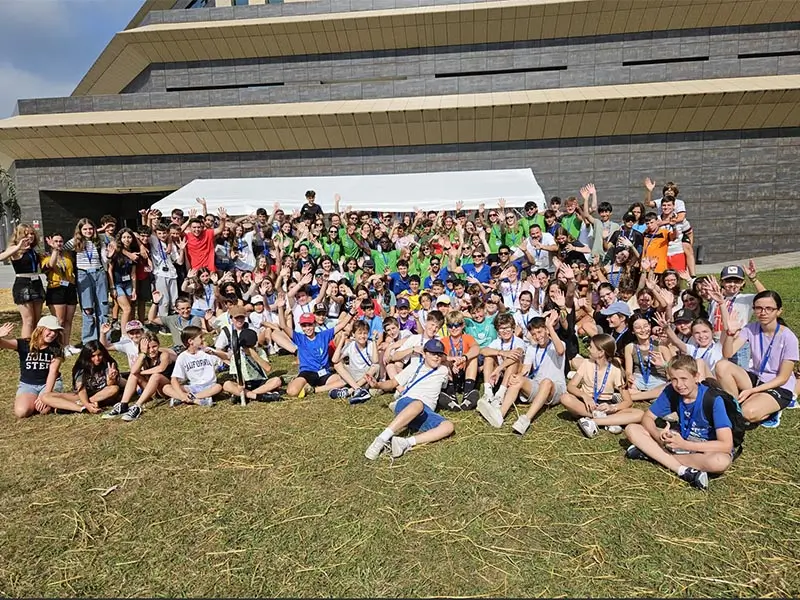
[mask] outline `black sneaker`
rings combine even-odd
[[[456,397],[445,392],[441,392],[439,396],[438,403],[440,407],[447,410],[456,411],[461,411],[462,409],[461,405],[458,401]]]
[[[122,404],[118,402],[113,406],[111,410],[101,415],[101,419],[114,419],[122,415],[127,411],[122,409]]]
[[[330,399],[342,399],[350,397],[352,394],[350,389],[346,387],[337,388],[330,390],[329,395]]]
[[[650,460],[650,457],[643,452],[637,447],[635,445],[631,444],[627,449],[625,454],[626,458],[633,460]]]
[[[137,405],[132,405],[125,414],[122,415],[121,419],[124,421],[129,422],[139,418],[142,412],[142,408]]]
[[[461,410],[474,410],[480,397],[480,393],[477,389],[473,389],[473,390],[466,394],[464,396],[461,406]]]
[[[264,402],[274,402],[280,400],[280,392],[267,392],[258,395],[257,401]]]
[[[708,487],[708,477],[707,473],[691,467],[687,467],[687,468],[683,475],[678,476],[681,479],[689,483],[696,488],[705,491]]]
[[[363,403],[371,399],[371,395],[368,389],[364,388],[358,388],[355,392],[349,399],[349,404],[354,405]]]

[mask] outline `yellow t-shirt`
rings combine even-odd
[[[74,264],[70,256],[62,255],[54,267],[49,267],[50,254],[42,255],[41,262],[41,267],[47,278],[48,289],[57,288],[62,285],[75,284],[76,282]]]

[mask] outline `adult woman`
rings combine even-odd
[[[37,413],[47,414],[51,408],[42,401],[43,394],[64,389],[59,370],[63,360],[61,337],[62,327],[56,316],[48,315],[39,320],[29,339],[22,338],[14,339],[5,339],[13,330],[13,324],[7,323],[0,327],[0,348],[14,350],[18,353],[20,366],[20,379],[14,402],[14,412],[16,417],[25,418]]]
[[[88,412],[93,414],[100,413],[101,405],[110,403],[119,394],[119,372],[116,361],[111,357],[105,347],[95,340],[91,340],[84,345],[72,370],[73,392],[51,392],[43,394],[42,402],[52,408],[72,412]]]
[[[123,332],[127,323],[132,317],[133,308],[132,303],[136,302],[137,287],[136,282],[136,261],[139,256],[139,243],[131,229],[122,227],[117,234],[115,244],[110,246],[108,250],[109,260],[108,268],[109,280],[112,286],[112,297],[116,300],[121,310],[120,327]]]
[[[751,423],[761,422],[765,427],[777,427],[780,421],[780,411],[791,403],[795,390],[794,363],[799,360],[798,339],[781,318],[782,310],[782,299],[777,292],[766,290],[755,295],[752,303],[757,322],[743,325],[732,321],[726,311],[722,311],[724,330],[722,334],[723,355],[729,359],[748,341],[751,349],[752,365],[747,370],[729,361],[720,361],[716,367],[717,378],[724,389],[738,398],[745,419]]]
[[[71,256],[65,255],[63,251],[64,239],[59,232],[45,239],[51,251],[50,255],[42,258],[42,267],[47,277],[47,283],[46,302],[51,314],[57,318],[63,328],[63,336],[64,352],[67,357],[79,353],[79,349],[74,346],[70,345],[72,323],[78,302],[75,269],[74,263]]]
[[[108,281],[104,268],[104,263],[108,260],[105,254],[106,248],[99,240],[94,223],[88,217],[78,220],[73,237],[64,244],[64,250],[75,251],[75,263],[78,271],[77,276],[77,290],[83,314],[81,335],[83,343],[98,339],[100,325],[107,321],[108,309]]]
[[[38,244],[38,237],[33,227],[27,224],[20,224],[15,229],[11,237],[10,243],[6,250],[0,254],[0,260],[4,261],[9,259],[16,275],[12,289],[13,302],[17,305],[22,321],[22,328],[21,335],[24,339],[30,336],[36,323],[41,315],[45,294],[40,275],[40,258],[36,248]]]

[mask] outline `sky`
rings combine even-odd
[[[16,100],[22,98],[56,97],[69,95],[115,33],[123,30],[144,0],[0,0],[0,119],[13,114]]]

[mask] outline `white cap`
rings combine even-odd
[[[50,330],[62,330],[63,328],[60,323],[56,316],[51,315],[47,315],[40,318],[37,324],[37,327],[42,327],[46,328]]]
[[[328,280],[330,282],[338,282],[343,278],[342,274],[338,271],[331,271],[329,275]]]
[[[254,305],[260,302],[260,303],[264,303],[265,302],[263,296],[259,295],[255,295],[250,298],[250,304]]]
[[[436,300],[436,304],[442,303],[449,304],[451,303],[451,299],[449,295],[445,294],[441,294]]]

